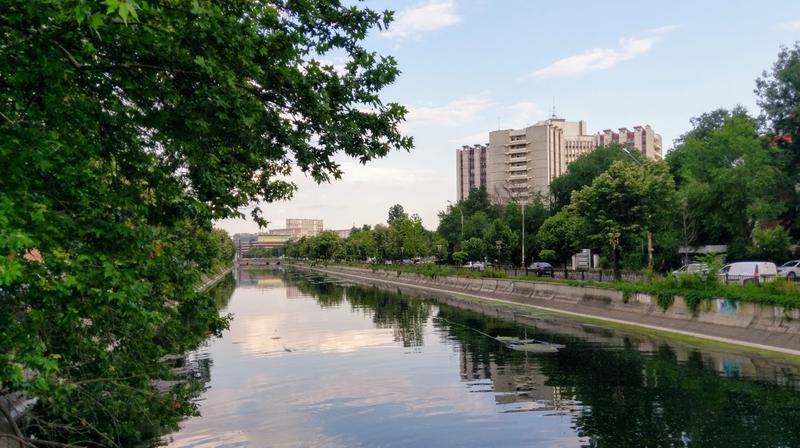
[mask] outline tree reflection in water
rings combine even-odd
[[[347,301],[354,310],[369,314],[377,327],[395,329],[396,340],[407,346],[422,346],[425,327],[433,312],[432,325],[442,337],[454,342],[461,352],[461,376],[473,392],[493,392],[503,412],[536,411],[557,412],[572,416],[575,430],[588,447],[670,447],[681,446],[704,447],[781,447],[800,446],[800,396],[797,378],[789,374],[786,387],[757,378],[737,377],[735,367],[726,378],[705,354],[694,349],[681,361],[672,347],[665,344],[653,351],[641,352],[636,342],[626,339],[622,346],[606,347],[586,342],[579,337],[547,333],[449,306],[373,288],[343,286],[320,278],[314,283],[286,277],[287,283],[316,298],[320,306],[341,306]],[[532,337],[568,345],[557,354],[538,356],[510,350],[475,330],[495,336]]]

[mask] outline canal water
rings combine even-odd
[[[222,312],[234,315],[229,329],[222,338],[211,339],[187,359],[206,388],[197,399],[200,415],[183,421],[179,430],[161,441],[170,447],[579,447],[800,447],[800,370],[796,361],[706,347],[603,328],[546,315],[534,316],[522,325],[450,306],[435,299],[347,284],[333,278],[288,271],[238,271],[235,288],[218,293]],[[565,346],[555,354],[537,354],[512,350],[486,335],[536,338]]]

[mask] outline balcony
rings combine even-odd
[[[511,181],[518,180],[526,180],[530,179],[530,176],[528,176],[527,172],[523,172],[525,173],[511,173],[507,178],[507,180]]]
[[[508,172],[512,172],[527,171],[528,167],[527,164],[523,164],[525,165],[517,166],[510,166],[504,171]]]
[[[522,146],[524,147],[513,148],[509,148],[505,153],[506,155],[523,154],[530,152],[529,148],[526,146]]]

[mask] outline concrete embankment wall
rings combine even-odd
[[[557,283],[506,279],[470,278],[452,276],[432,278],[418,274],[340,266],[312,267],[300,265],[298,267],[315,270],[344,277],[359,283],[392,288],[403,286],[413,287],[435,294],[472,300],[483,299],[515,303],[583,318],[590,318],[670,332],[748,346],[752,348],[772,350],[800,356],[800,310],[768,305],[717,299],[703,301],[694,313],[682,297],[676,296],[673,304],[664,311],[658,304],[655,297],[648,294],[632,294],[626,301],[621,291],[590,286],[575,286]]]

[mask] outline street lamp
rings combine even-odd
[[[447,202],[451,207],[456,208],[459,210],[461,219],[461,239],[463,242],[464,236],[464,218],[462,209],[460,204],[457,206],[453,204],[450,200],[447,200]]]
[[[648,263],[648,267],[652,272],[653,264],[653,252],[654,252],[652,244],[652,233],[649,228],[651,223],[650,224],[651,216],[648,211],[647,221],[648,219],[647,228],[647,241]],[[626,147],[623,147],[623,152],[627,155],[638,164],[644,167],[644,163],[631,152],[630,148]]]

